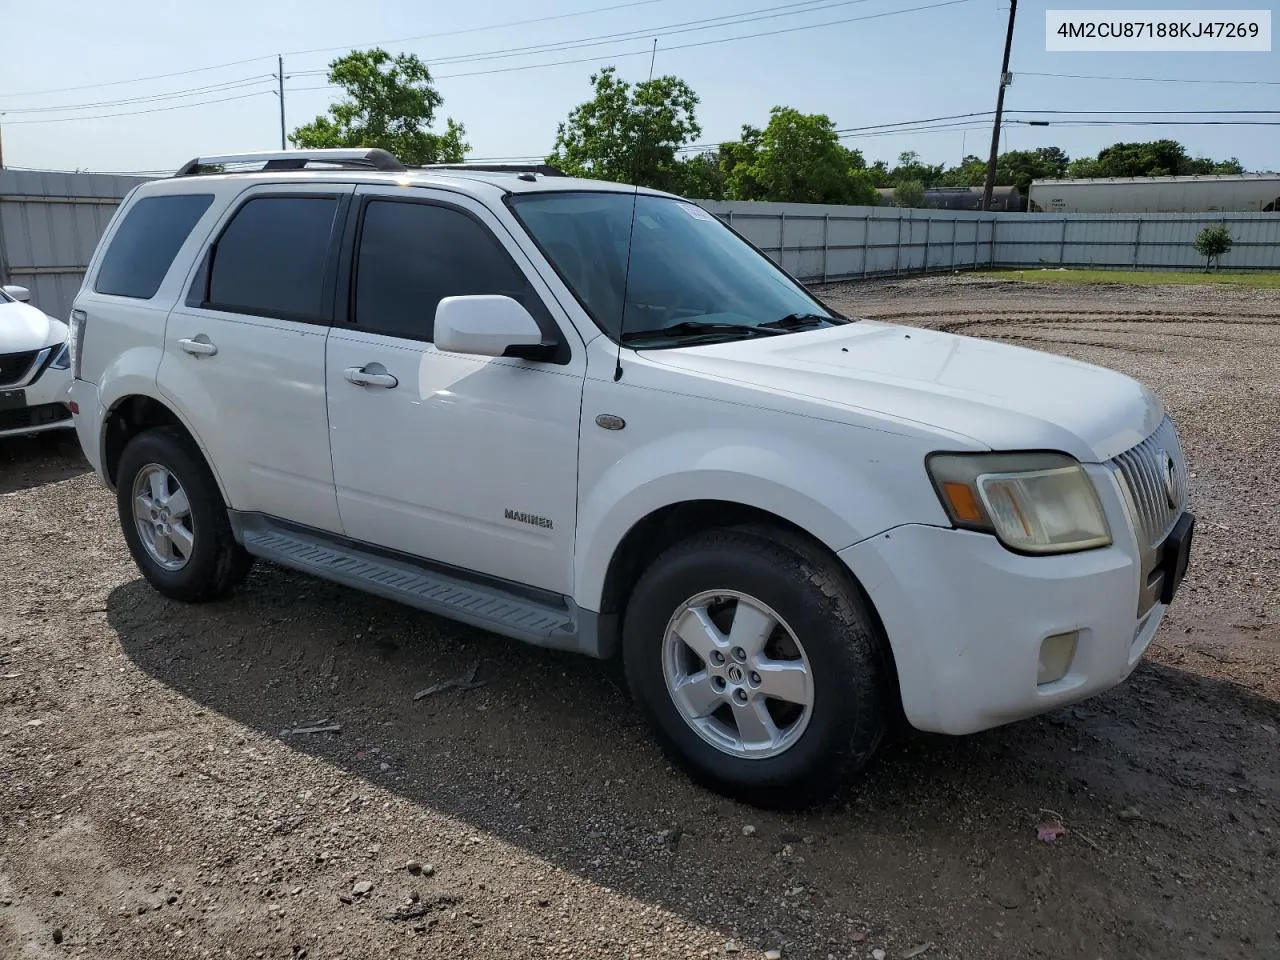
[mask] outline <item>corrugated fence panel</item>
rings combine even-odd
[[[26,286],[31,292],[32,303],[53,316],[66,319],[94,249],[117,205],[130,189],[145,179],[101,174],[0,170],[0,277],[4,282]]]
[[[1194,249],[1195,237],[1207,226],[1225,224],[1232,233],[1234,248],[1221,259],[1223,269],[1280,270],[1280,214],[1024,214],[795,204],[704,201],[704,207],[736,228],[792,274],[805,281],[971,268],[1057,266],[1120,269],[1202,270],[1205,261]]]

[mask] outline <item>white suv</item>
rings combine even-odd
[[[73,411],[82,448],[117,497],[124,536],[144,576],[166,596],[197,602],[228,593],[256,556],[533,644],[622,659],[631,689],[664,746],[698,779],[755,803],[792,803],[829,791],[870,760],[899,710],[916,728],[962,735],[1042,712],[1113,687],[1135,668],[1184,574],[1192,533],[1179,440],[1157,397],[1126,376],[1047,354],[926,330],[850,320],[832,311],[716,218],[678,197],[534,169],[406,168],[383,150],[208,157],[130,193],[101,239],[72,313]]]

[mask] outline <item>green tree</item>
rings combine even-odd
[[[1213,227],[1206,227],[1199,233],[1194,242],[1194,246],[1197,252],[1206,258],[1206,273],[1213,267],[1220,268],[1221,256],[1230,251],[1234,242],[1229,230],[1224,224]]]
[[[330,106],[328,112],[295,129],[289,138],[299,148],[379,147],[390,151],[407,164],[424,164],[461,161],[470,147],[464,142],[465,126],[449,118],[442,134],[430,130],[437,110],[443,105],[443,98],[435,88],[428,67],[414,54],[402,54],[393,58],[386,50],[378,48],[353,52],[329,63],[328,82],[343,88],[346,97]]]
[[[702,131],[696,119],[697,96],[685,82],[674,76],[664,76],[633,85],[617,78],[614,66],[591,75],[594,97],[574,108],[566,121],[558,125],[555,149],[546,161],[574,175],[680,191],[687,171],[677,157],[677,149],[696,140]]]
[[[680,163],[680,194],[689,198],[717,200],[725,199],[726,177],[719,151],[706,151],[687,158]]]
[[[745,125],[739,143],[722,145],[722,156],[726,157],[727,194],[731,199],[875,205],[879,200],[861,153],[847,149],[840,143],[831,118],[821,114],[803,114],[793,108],[777,106],[771,109],[769,122],[763,130]]]
[[[919,208],[924,206],[925,196],[925,186],[921,180],[903,180],[898,183],[894,189],[893,198],[893,206],[904,208]]]
[[[920,181],[926,188],[937,184],[944,172],[944,165],[931,165],[922,163],[918,154],[913,151],[906,151],[899,154],[897,166],[893,168],[889,175],[890,185],[900,183],[904,181]]]

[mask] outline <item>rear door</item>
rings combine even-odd
[[[325,395],[325,344],[331,318],[337,254],[352,185],[307,183],[259,185],[244,192],[229,208],[192,277],[185,297],[170,314],[158,380],[160,390],[177,406],[205,445],[235,510],[263,513],[332,532],[341,530],[334,489]]]

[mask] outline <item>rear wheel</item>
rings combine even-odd
[[[832,793],[866,765],[885,736],[891,717],[881,641],[854,585],[827,559],[805,545],[761,530],[733,529],[702,534],[668,549],[643,575],[627,605],[622,651],[629,684],[665,749],[692,776],[715,789],[761,806],[802,805]]]
[[[234,540],[225,505],[210,470],[197,449],[183,433],[171,427],[160,427],[132,437],[122,454],[117,475],[117,506],[124,535],[134,560],[146,579],[160,592],[172,598],[192,602],[211,600],[225,595],[242,582],[252,563],[252,557]]]

